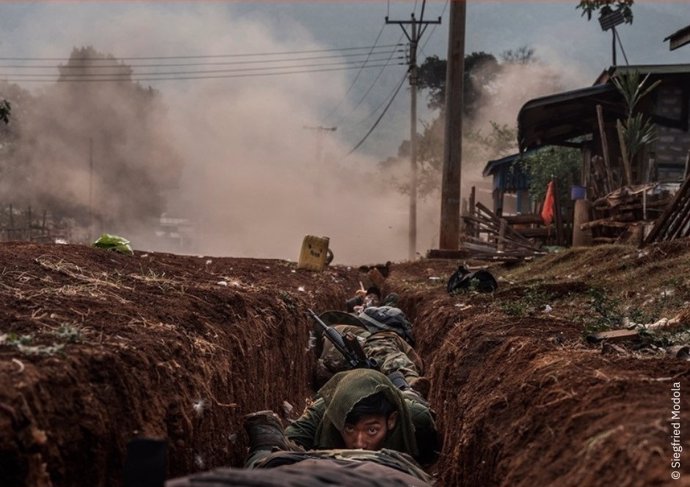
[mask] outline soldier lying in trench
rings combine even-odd
[[[383,305],[379,306],[380,293],[377,288],[368,288],[365,296],[359,295],[362,299],[362,305],[347,306],[355,309],[355,313],[346,313],[338,311],[327,311],[319,316],[323,321],[334,328],[342,335],[350,333],[357,337],[366,356],[376,361],[378,370],[388,376],[398,371],[410,387],[423,397],[427,397],[430,384],[427,378],[423,376],[423,364],[421,359],[412,347],[414,343],[411,324],[402,311],[396,307],[398,296],[392,293],[385,298]],[[330,341],[321,339],[318,332],[317,357],[316,386],[324,385],[335,373],[349,369],[348,364],[342,355]]]
[[[336,374],[318,391],[316,401],[307,407],[301,417],[294,421],[283,431],[279,418],[269,410],[247,415],[245,426],[250,438],[251,449],[247,465],[251,468],[262,468],[273,451],[278,450],[303,453],[304,451],[361,449],[382,454],[372,454],[373,459],[391,450],[405,455],[395,455],[416,468],[415,461],[422,465],[429,465],[435,461],[440,450],[440,441],[431,409],[415,395],[402,392],[383,374],[371,369],[356,369]]]
[[[166,482],[166,487],[218,487],[223,485],[275,487],[333,485],[390,487],[403,485],[413,487],[430,487],[434,480],[419,466],[434,462],[440,450],[440,441],[430,409],[414,395],[407,395],[396,388],[385,375],[371,369],[357,369],[337,374],[319,390],[316,401],[308,407],[300,418],[290,424],[285,431],[278,416],[271,411],[262,411],[248,415],[244,422],[250,441],[250,448],[246,469],[222,468]]]
[[[417,464],[434,461],[439,449],[438,436],[430,412],[424,405],[404,396],[383,374],[371,369],[357,369],[337,374],[319,391],[317,401],[307,408],[304,414],[284,431],[279,417],[271,411],[262,411],[248,415],[244,420],[250,441],[250,450],[245,469],[223,468],[168,481],[166,487],[211,487],[230,486],[275,487],[337,485],[352,487],[430,487],[434,480]]]

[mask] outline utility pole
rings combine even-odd
[[[466,9],[466,0],[450,1],[448,54],[447,60],[445,114],[446,112],[442,179],[441,211],[439,248],[447,250],[457,250],[459,245],[462,151],[462,130],[464,65]]]
[[[89,193],[88,195],[89,217],[89,225],[88,234],[89,242],[93,241],[93,175],[93,138],[89,137],[89,184],[88,189]]]
[[[409,53],[408,68],[411,97],[410,120],[410,161],[411,165],[410,184],[409,233],[409,250],[408,254],[409,260],[414,260],[416,255],[417,223],[417,109],[417,86],[418,82],[417,51],[419,41],[429,24],[441,24],[441,17],[434,21],[427,21],[423,20],[426,0],[423,0],[419,21],[415,17],[414,11],[411,15],[411,19],[406,21],[391,21],[386,15],[385,20],[386,24],[399,24],[409,41]]]

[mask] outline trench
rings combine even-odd
[[[90,250],[67,248],[60,257],[96,271],[117,269],[120,288],[110,287],[121,309],[114,309],[107,299],[66,296],[40,304],[60,306],[62,314],[89,308],[93,322],[89,330],[101,335],[100,342],[75,343],[63,356],[27,358],[23,376],[13,373],[11,387],[0,389],[0,431],[13,433],[0,435],[0,471],[4,486],[120,486],[127,442],[138,435],[168,440],[168,479],[221,466],[241,466],[249,444],[241,423],[245,413],[270,408],[285,418],[297,418],[311,395],[315,358],[310,348],[310,324],[304,309],[340,309],[362,277],[357,269],[333,268],[320,274],[295,271],[293,263],[215,258],[213,272],[192,257],[158,255],[143,267],[117,255],[108,264]],[[667,430],[661,415],[669,406],[667,398],[673,382],[687,380],[690,372],[686,363],[608,355],[582,344],[580,325],[547,317],[510,318],[490,306],[502,296],[448,295],[443,285],[456,266],[454,262],[424,261],[394,266],[384,291],[401,294],[400,306],[414,323],[417,348],[432,383],[429,399],[443,437],[443,452],[432,470],[440,486],[623,485],[662,485],[668,476]],[[62,289],[76,278],[73,271],[42,278],[41,289]],[[26,268],[36,272],[36,257],[46,253],[45,247],[27,251]],[[21,301],[10,311],[16,331],[23,329]],[[13,367],[6,350],[0,348],[0,365],[5,373]],[[516,291],[508,289],[502,297],[510,300]],[[218,275],[231,284],[218,287]]]

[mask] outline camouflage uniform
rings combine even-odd
[[[345,445],[341,435],[347,415],[359,401],[375,393],[384,392],[388,400],[394,405],[400,417],[381,447],[408,454],[422,465],[432,464],[437,457],[441,445],[431,409],[412,395],[403,394],[382,373],[368,369],[356,369],[336,374],[319,390],[317,400],[306,408],[301,417],[294,421],[287,427],[285,432],[288,439],[306,450],[342,449]]]
[[[433,478],[418,466],[408,455],[392,450],[384,449],[377,451],[342,449],[333,449],[306,452],[294,451],[282,451],[272,452],[250,467],[256,469],[274,469],[277,480],[281,480],[283,485],[287,485],[297,469],[303,471],[298,479],[300,485],[305,485],[305,478],[312,480],[319,480],[320,484],[337,485],[366,485],[424,487],[430,487],[434,483]],[[288,465],[295,466],[289,470],[284,469]]]
[[[349,332],[356,336],[368,358],[377,360],[378,368],[383,374],[388,375],[399,370],[405,377],[408,383],[414,384],[423,373],[423,367],[422,360],[410,345],[394,331],[380,331],[373,333],[359,325],[332,325],[337,330],[342,334]],[[318,386],[322,385],[336,373],[348,369],[347,362],[339,351],[335,348],[331,342],[325,339],[320,357],[317,361],[316,381]]]

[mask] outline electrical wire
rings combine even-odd
[[[188,75],[207,74],[230,73],[254,71],[262,71],[288,69],[309,68],[313,68],[331,66],[339,66],[354,65],[354,68],[360,68],[365,66],[367,62],[357,61],[339,61],[341,62],[301,64],[287,66],[251,67],[224,69],[216,69],[185,71],[158,71],[131,73],[127,72],[99,73],[75,73],[61,74],[61,78],[74,79],[78,79],[82,78],[87,79],[103,77],[111,77],[128,79],[132,76],[171,76]],[[4,73],[0,72],[0,77],[16,77],[21,76],[35,78],[55,77],[55,73]],[[387,61],[387,57],[371,60],[377,63]]]
[[[420,50],[423,56],[427,57],[427,56],[424,51],[424,49],[433,35],[435,31],[439,24],[434,24],[425,41],[420,48]],[[445,13],[449,3],[449,0],[446,0],[446,1],[440,15],[438,16],[442,18]]]
[[[215,66],[245,64],[276,63],[283,63],[287,62],[342,58],[367,56],[368,58],[372,54],[388,54],[398,52],[404,52],[398,48],[366,53],[337,54],[322,56],[315,56],[292,58],[268,60],[242,60],[192,63],[136,64],[86,64],[78,65],[70,64],[60,65],[59,69],[82,69],[86,68],[93,69],[118,68],[128,67],[133,68],[139,68],[144,67],[148,68],[169,67],[206,66]],[[25,69],[51,69],[57,67],[53,64],[28,65],[10,64],[0,64],[0,68]],[[91,59],[90,61],[104,61]],[[379,45],[378,49],[382,49]],[[111,62],[114,60],[107,60]]]
[[[407,72],[402,78],[395,91],[381,114],[372,126],[367,132],[361,140],[348,152],[345,157],[349,156],[354,152],[364,143],[374,130],[387,112],[399,92],[405,81],[407,77]]]
[[[44,82],[42,83],[55,82],[61,83],[68,82],[125,82],[129,81],[133,82],[142,81],[169,81],[192,80],[217,79],[239,78],[250,77],[262,77],[309,73],[340,71],[353,69],[357,69],[358,65],[357,66],[343,67],[318,69],[276,72],[252,73],[234,74],[214,75],[192,76],[164,77],[140,78],[113,78],[109,79],[101,78],[55,79],[24,79],[20,78],[4,79],[0,76],[0,81],[15,82]],[[365,69],[380,67],[383,65],[368,65]]]
[[[372,46],[363,46],[359,47],[331,48],[303,50],[270,52],[246,53],[203,55],[165,56],[140,56],[118,57],[117,59],[122,61],[137,60],[153,60],[176,59],[202,59],[223,58],[246,57],[256,56],[289,55],[311,53],[342,51],[365,50],[371,49]],[[66,62],[78,60],[99,61],[113,62],[115,59],[93,59],[89,57],[55,58],[42,57],[0,57],[0,61],[24,61],[28,62],[35,61],[61,61]],[[395,45],[378,46],[384,48],[400,47]]]
[[[382,75],[384,71],[390,64],[388,61],[379,71],[377,75],[368,88],[349,112],[340,119],[335,125],[341,125],[348,115],[354,113],[361,104],[367,97]],[[375,113],[381,108],[382,104],[381,104],[369,115],[362,121],[358,122],[357,124],[361,123],[369,119]],[[404,37],[404,33],[400,35],[399,41]],[[392,55],[388,60],[392,59]]]
[[[362,68],[358,71],[346,92],[337,104],[329,112],[325,117],[326,120],[330,119],[330,118],[340,107],[349,94],[361,75],[363,68],[377,44],[382,34],[386,24],[384,23],[381,27],[375,40],[372,49],[368,52],[367,58],[362,66]]]

